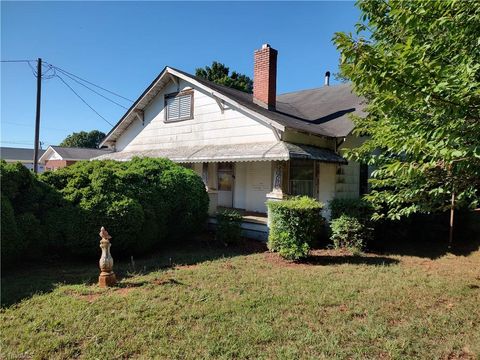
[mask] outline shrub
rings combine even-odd
[[[331,228],[332,232],[331,239],[333,242],[335,248],[345,248],[355,252],[363,250],[366,243],[372,236],[372,229],[361,223],[357,218],[343,214],[338,218],[331,221]]]
[[[369,222],[372,214],[372,208],[369,203],[364,200],[359,198],[349,199],[345,199],[335,198],[329,202],[329,206],[331,213],[331,219],[335,219],[340,217],[341,215],[345,215],[356,218],[363,222]]]
[[[279,201],[268,201],[267,204],[271,217],[271,225],[268,243],[268,248],[272,251],[277,251],[283,257],[290,260],[298,260],[307,256],[311,246],[318,236],[324,221],[321,212],[323,205],[314,199],[305,196],[303,197],[295,197],[287,200]]]
[[[41,219],[46,209],[43,205],[43,200],[47,193],[45,188],[29,170],[19,163],[8,164],[4,161],[0,162],[2,202],[1,200],[2,216],[2,264],[7,266],[12,264],[19,258],[25,259],[38,254],[46,245],[41,229]]]
[[[234,210],[225,210],[216,215],[217,222],[216,235],[216,240],[222,242],[226,244],[234,244],[238,243],[241,237],[241,227],[242,217],[240,213]]]
[[[2,194],[1,197],[1,248],[2,268],[6,265],[10,265],[19,254],[24,250],[25,246],[22,240],[23,240],[18,231],[13,208],[8,198]]]
[[[37,255],[41,252],[69,254],[93,257],[99,255],[98,233],[101,226],[105,226],[112,236],[115,256],[127,256],[147,252],[168,239],[185,239],[189,233],[199,230],[206,222],[208,206],[208,197],[202,180],[194,172],[165,159],[135,159],[129,162],[101,161],[84,161],[56,171],[42,174],[38,178],[20,164],[0,163],[2,187],[2,263],[13,263],[18,256]]]
[[[118,257],[144,253],[157,247],[168,239],[180,240],[203,227],[207,217],[208,203],[208,196],[201,178],[193,172],[165,159],[136,158],[128,162],[102,161],[91,161],[79,162],[69,167],[42,175],[41,179],[57,189],[76,210],[69,209],[69,217],[73,222],[73,227],[78,227],[78,234],[68,225],[60,224],[50,237],[50,241],[57,243],[63,239],[71,251],[76,254],[92,256],[99,251],[96,243],[100,227],[104,226],[112,236],[113,250]],[[55,222],[51,215],[50,221]]]

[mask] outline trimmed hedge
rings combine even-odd
[[[189,234],[204,228],[208,207],[208,196],[201,178],[192,171],[165,159],[134,159],[128,162],[100,161],[86,161],[52,172],[47,172],[37,177],[22,165],[1,163],[2,201],[2,264],[9,265],[19,257],[35,257],[42,253],[95,257],[99,255],[99,227],[104,226],[111,233],[114,255],[120,257],[144,253],[157,247],[166,241],[185,241]]]
[[[241,237],[241,229],[242,215],[238,211],[232,210],[224,210],[216,215],[217,222],[216,235],[216,240],[228,245],[236,244],[240,241]]]
[[[61,214],[66,203],[58,193],[45,184],[41,183],[32,172],[19,163],[11,164],[1,161],[0,165],[1,183],[1,200],[2,216],[1,220],[2,232],[2,267],[7,267],[20,257],[24,259],[40,255],[44,252],[51,252],[51,245],[44,235],[45,220],[52,208],[58,208]]]
[[[2,194],[1,197],[1,247],[2,267],[11,263],[13,259],[17,258],[20,253],[25,249],[25,245],[19,233],[16,222],[13,208],[9,199]]]
[[[79,255],[98,255],[98,248],[91,243],[97,240],[100,226],[104,226],[112,236],[113,248],[117,256],[128,256],[147,252],[168,241],[184,241],[190,234],[203,228],[207,217],[208,203],[208,196],[201,178],[194,172],[165,159],[135,158],[128,162],[102,161],[90,161],[80,162],[57,171],[44,173],[41,179],[58,190],[77,210],[68,216],[73,220],[73,224],[61,229],[72,252]],[[82,229],[77,235],[74,229]],[[78,213],[80,218],[75,219]]]
[[[298,260],[307,256],[313,242],[317,239],[324,223],[324,219],[321,215],[323,204],[314,199],[305,196],[301,197],[295,197],[281,201],[267,201],[267,205],[271,216],[271,225],[268,242],[268,248],[272,251],[277,251],[283,257],[290,260]]]

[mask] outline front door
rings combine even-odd
[[[217,171],[218,179],[218,206],[232,208],[233,206],[233,196],[234,174],[234,163],[218,163],[218,173]]]

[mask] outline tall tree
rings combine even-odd
[[[197,76],[216,83],[222,85],[249,93],[253,92],[253,82],[248,76],[238,73],[234,71],[230,74],[229,68],[223,64],[215,61],[213,61],[211,67],[207,66],[204,68],[197,68],[195,74]]]
[[[372,191],[367,197],[377,208],[376,218],[386,217],[396,219],[417,212],[426,213],[451,209],[458,207],[474,207],[479,205],[480,186],[480,8],[467,1],[444,0],[440,1],[418,0],[362,0],[356,3],[362,12],[361,20],[356,26],[356,34],[335,33],[334,41],[341,54],[340,75],[352,82],[355,92],[367,100],[367,117],[354,119],[357,134],[368,135],[368,140],[359,148],[348,151],[348,158],[365,162],[376,167],[371,180]]]
[[[97,148],[100,143],[106,135],[102,132],[97,130],[93,130],[89,132],[83,131],[75,132],[67,136],[60,144],[60,146],[67,147],[78,147],[93,148]]]

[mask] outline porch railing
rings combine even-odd
[[[312,197],[313,197],[313,180],[290,180],[290,193],[293,195],[306,195]]]

